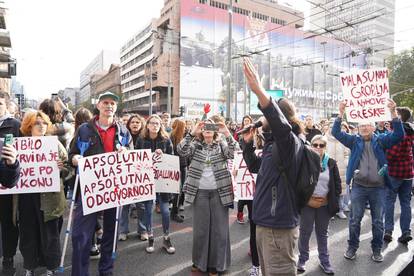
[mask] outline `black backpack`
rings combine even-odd
[[[279,150],[276,142],[273,142],[272,151],[272,160],[278,169],[280,173],[284,178],[286,183],[290,185],[293,183],[293,190],[294,190],[297,202],[297,206],[299,211],[307,204],[313,194],[318,181],[319,176],[321,169],[320,158],[318,154],[312,150],[309,144],[301,139],[302,143],[303,149],[303,155],[300,162],[299,167],[298,174],[295,181],[290,181],[286,172],[289,168],[290,164],[289,163],[284,166],[280,158]],[[290,192],[292,189],[289,189]]]

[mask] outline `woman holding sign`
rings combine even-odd
[[[234,151],[238,149],[238,144],[231,135],[224,123],[215,124],[209,120],[198,123],[191,133],[187,134],[182,142],[178,145],[177,150],[181,157],[191,158],[188,174],[185,185],[184,190],[186,194],[186,201],[193,204],[193,239],[192,260],[193,262],[192,271],[208,271],[210,275],[215,275],[226,270],[230,266],[231,260],[229,229],[228,207],[233,206],[234,199],[231,175],[227,167],[227,159],[234,159]],[[224,135],[227,143],[217,140],[219,133]],[[213,130],[218,128],[218,131]]]
[[[56,269],[58,268],[61,254],[59,234],[59,218],[63,215],[65,207],[65,198],[62,180],[60,192],[19,194],[18,209],[19,207],[19,222],[20,238],[19,247],[24,259],[24,267],[26,270],[26,276],[34,275],[34,270],[40,266],[46,266],[47,270],[47,276],[56,274]],[[48,129],[51,125],[51,122],[47,115],[40,111],[26,114],[23,120],[21,127],[21,133],[25,136],[45,136]],[[62,144],[58,142],[59,155],[56,161],[61,175],[69,173],[65,166],[67,159],[67,152]]]
[[[146,120],[146,125],[142,133],[142,135],[137,141],[135,145],[135,149],[151,149],[152,152],[158,155],[167,154],[172,154],[173,150],[172,143],[168,135],[163,126],[161,118],[157,115],[152,115]],[[163,246],[167,253],[171,254],[175,254],[175,249],[172,245],[169,235],[170,215],[169,206],[170,194],[166,193],[161,193],[159,194],[162,219],[162,223],[164,235]],[[154,239],[152,227],[152,220],[153,200],[143,202],[145,209],[145,222],[148,234],[148,245],[145,252],[150,253],[154,252]]]

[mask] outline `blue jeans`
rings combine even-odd
[[[169,206],[169,202],[168,200],[164,200],[162,196],[160,196],[159,199],[159,203],[161,211],[163,231],[164,235],[168,235],[169,233],[170,215]],[[149,200],[151,201],[147,201],[141,202],[144,204],[145,208],[145,225],[149,236],[153,236],[152,221],[153,206],[154,204],[153,200]]]
[[[349,237],[348,244],[350,248],[357,250],[359,246],[359,242],[361,223],[364,214],[366,202],[368,201],[370,205],[370,210],[372,221],[372,230],[373,238],[371,242],[372,251],[380,251],[382,247],[383,243],[384,226],[383,219],[383,210],[385,198],[385,187],[378,187],[368,188],[354,183],[351,192],[351,213],[349,223]]]
[[[394,228],[394,207],[397,195],[398,195],[401,207],[400,222],[400,226],[402,234],[407,233],[411,233],[410,229],[411,217],[411,207],[410,203],[411,199],[411,194],[412,180],[404,180],[395,178],[390,176],[390,184],[391,188],[387,188],[386,200],[385,219],[385,231],[392,232]]]
[[[129,232],[129,213],[131,205],[126,205],[122,207],[122,210],[119,225],[119,233],[124,234],[128,234]],[[146,232],[145,222],[144,217],[144,205],[140,202],[136,203],[137,209],[137,216],[138,214],[137,223],[137,232],[138,234],[142,234]]]

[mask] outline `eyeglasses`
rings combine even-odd
[[[312,146],[315,148],[321,148],[321,149],[326,147],[326,145],[324,144],[313,143]]]
[[[149,124],[155,126],[160,126],[160,123],[158,122],[151,122],[150,120]]]
[[[46,122],[37,121],[33,124],[36,126],[48,126],[48,123]]]

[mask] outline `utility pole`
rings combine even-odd
[[[167,36],[167,43],[169,44],[168,63],[167,65],[168,69],[168,79],[167,98],[167,111],[171,116],[171,58],[172,44],[171,31],[170,33],[170,38],[169,40]],[[167,32],[172,30],[169,28],[166,29],[168,30]]]
[[[151,58],[150,63],[150,89],[149,93],[150,91],[149,100],[149,115],[150,117],[153,113],[152,98],[152,68],[153,58]]]
[[[228,17],[229,21],[228,40],[228,83],[227,87],[226,104],[226,119],[230,119],[231,118],[230,111],[231,91],[231,64],[232,58],[231,60],[232,50],[232,0],[230,0],[229,8],[228,12],[229,16]]]
[[[327,116],[326,105],[326,91],[327,83],[326,64],[326,46],[327,42],[325,41],[320,43],[323,45],[323,54],[324,56],[323,61],[324,79],[324,93],[323,104],[324,110],[323,115],[324,113],[324,118],[328,117]]]

